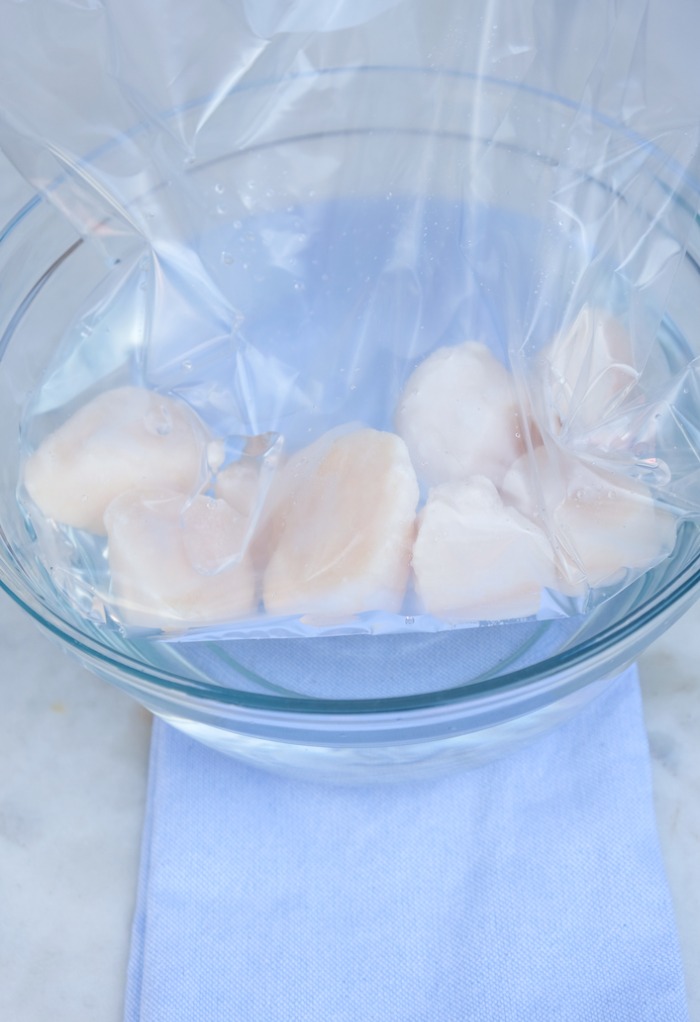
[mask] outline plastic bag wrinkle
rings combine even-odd
[[[116,386],[135,384],[170,396],[200,418],[207,436],[201,477],[173,489],[183,502],[222,501],[246,521],[245,542],[259,589],[283,531],[272,526],[285,472],[322,437],[351,421],[356,432],[388,434],[407,387],[435,358],[454,358],[464,343],[479,342],[507,378],[517,437],[492,464],[462,459],[459,484],[472,492],[477,473],[489,476],[499,522],[526,513],[559,559],[557,576],[543,567],[522,611],[545,618],[596,606],[670,553],[674,521],[696,516],[700,505],[698,394],[694,359],[700,338],[675,326],[668,311],[685,289],[697,200],[698,128],[692,87],[664,90],[657,38],[661,5],[653,1],[574,5],[506,0],[437,11],[413,0],[318,3],[206,1],[195,10],[178,1],[6,4],[7,29],[0,41],[0,85],[8,101],[0,115],[0,144],[22,173],[96,251],[110,271],[84,302],[26,410],[25,455],[82,401]],[[647,532],[625,564],[600,563],[580,545],[580,522],[552,475],[556,465],[566,478],[595,478]],[[305,608],[313,616],[330,608],[349,619],[326,628],[400,631],[449,627],[450,623],[420,609],[405,577],[380,608],[327,591]],[[273,615],[255,617],[258,603],[243,601],[240,634],[307,634],[303,607],[290,597]],[[444,387],[410,450],[422,484],[418,513],[439,505],[442,475],[425,474],[419,447],[446,415]],[[446,433],[498,433],[501,404],[493,397],[487,412]],[[513,472],[537,488],[536,509],[519,506]],[[58,515],[74,560],[80,561],[81,540]],[[271,437],[265,452],[251,456],[245,445],[261,435]],[[321,459],[305,482],[314,490]]]

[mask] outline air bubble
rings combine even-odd
[[[224,251],[221,254],[221,262],[226,265],[230,265],[234,263],[234,256],[230,252]]]
[[[218,182],[214,185],[214,191],[219,195],[223,194],[225,190],[225,186],[222,183]]]

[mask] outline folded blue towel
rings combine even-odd
[[[126,1022],[569,1022],[681,1022],[688,1018],[675,925],[655,830],[647,749],[636,674],[630,669],[573,721],[505,760],[438,780],[351,788],[297,782],[270,776],[207,749],[156,721],[140,885],[127,990]]]

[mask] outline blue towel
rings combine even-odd
[[[571,722],[500,762],[437,780],[352,788],[297,782],[265,774],[204,748],[161,722],[155,726],[140,885],[127,990],[126,1022],[493,1022],[686,1022],[687,1012],[675,925],[655,829],[648,755],[636,674],[629,670]]]

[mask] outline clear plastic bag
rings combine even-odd
[[[690,44],[700,16],[691,5],[623,2],[565,6],[551,2],[425,5],[418,0],[185,2],[120,0],[4,0],[0,63],[0,146],[19,170],[75,227],[105,269],[93,291],[77,298],[73,326],[61,335],[25,410],[19,499],[31,523],[22,555],[48,564],[66,600],[121,627],[235,637],[434,631],[502,619],[566,617],[592,610],[673,553],[677,523],[700,508],[700,403],[696,378],[700,331],[686,307],[694,283],[687,245],[697,209],[698,125],[691,76],[698,73]]]

